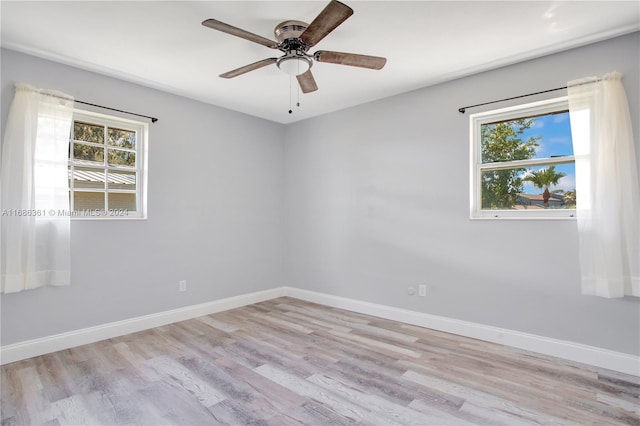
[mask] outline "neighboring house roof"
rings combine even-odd
[[[74,174],[73,178],[75,181],[92,182],[96,182],[105,183],[105,175],[104,170],[97,169],[93,171],[87,168],[81,168],[84,162],[76,160],[76,166],[74,169]],[[135,170],[131,169],[131,173],[127,172],[112,171],[112,172],[108,174],[108,183],[113,184],[131,185],[135,186],[136,180]],[[70,169],[69,171],[69,178],[72,178]],[[89,163],[94,165],[96,163]]]
[[[82,170],[75,170],[74,175],[74,181],[97,182],[105,183],[105,176],[104,172],[97,172]],[[132,174],[108,173],[108,183],[114,184],[135,185],[136,183],[135,176],[136,175]],[[71,179],[71,172],[69,172],[69,176]]]
[[[518,196],[519,197],[530,200],[531,201],[539,201],[543,202],[544,201],[543,194],[533,194],[519,193]],[[564,199],[562,195],[550,193],[550,201],[563,201],[563,198]]]
[[[520,210],[529,210],[538,209],[543,210],[546,208],[541,205],[535,205],[537,204],[531,205],[525,205],[517,204],[513,206],[513,209]]]

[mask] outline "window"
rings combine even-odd
[[[575,186],[575,162],[572,144],[567,97],[555,99],[471,115],[471,181],[470,196],[471,218],[570,218],[575,216],[576,195]]]
[[[75,110],[70,140],[69,159],[69,179],[71,216],[83,218],[146,218],[146,151],[148,124],[89,112]]]

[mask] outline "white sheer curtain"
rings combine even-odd
[[[1,291],[5,293],[17,292],[46,285],[70,285],[70,234],[68,180],[68,160],[69,138],[73,112],[73,98],[59,92],[40,90],[26,84],[17,84],[8,117],[2,148],[2,159],[0,205],[2,212],[0,219],[1,242],[0,247]]]
[[[628,295],[640,296],[640,192],[631,120],[621,74],[613,71],[602,78],[589,78],[568,82],[568,89],[571,127],[576,163],[577,222],[579,235],[579,245],[582,279],[582,293],[610,298]]]

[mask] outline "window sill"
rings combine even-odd
[[[515,212],[510,210],[493,210],[489,211],[475,212],[470,215],[471,220],[576,220],[576,210],[549,211],[544,211],[543,215],[541,211],[519,211]]]

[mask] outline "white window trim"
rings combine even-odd
[[[130,171],[135,170],[138,178],[136,182],[136,190],[137,194],[136,201],[136,212],[128,212],[124,216],[121,211],[107,211],[100,214],[92,215],[83,215],[72,210],[70,215],[72,220],[143,220],[147,219],[147,200],[148,164],[147,160],[148,156],[148,131],[149,127],[148,123],[98,113],[74,108],[73,121],[86,121],[90,123],[101,124],[110,127],[120,128],[125,127],[130,130],[135,130],[137,134],[136,139],[136,168],[120,168],[124,171]],[[73,179],[70,179],[70,191],[82,192],[84,189],[73,189]],[[107,192],[119,193],[117,192],[129,192],[131,191],[112,189]],[[109,166],[110,169],[120,169],[116,166]],[[72,166],[72,161],[70,157],[68,165]],[[104,170],[104,167],[96,167],[96,169]],[[89,192],[96,192],[92,189],[86,189]],[[82,167],[87,167],[91,168],[91,166],[82,165]]]
[[[568,96],[562,97],[473,114],[469,117],[470,123],[470,219],[575,219],[575,209],[517,210],[513,209],[505,210],[482,210],[481,205],[481,188],[480,184],[482,170],[503,168],[507,169],[520,166],[529,167],[539,165],[559,164],[576,162],[574,156],[542,158],[509,162],[491,163],[482,164],[480,142],[482,124],[508,120],[537,115],[543,115],[563,110],[568,110]]]

